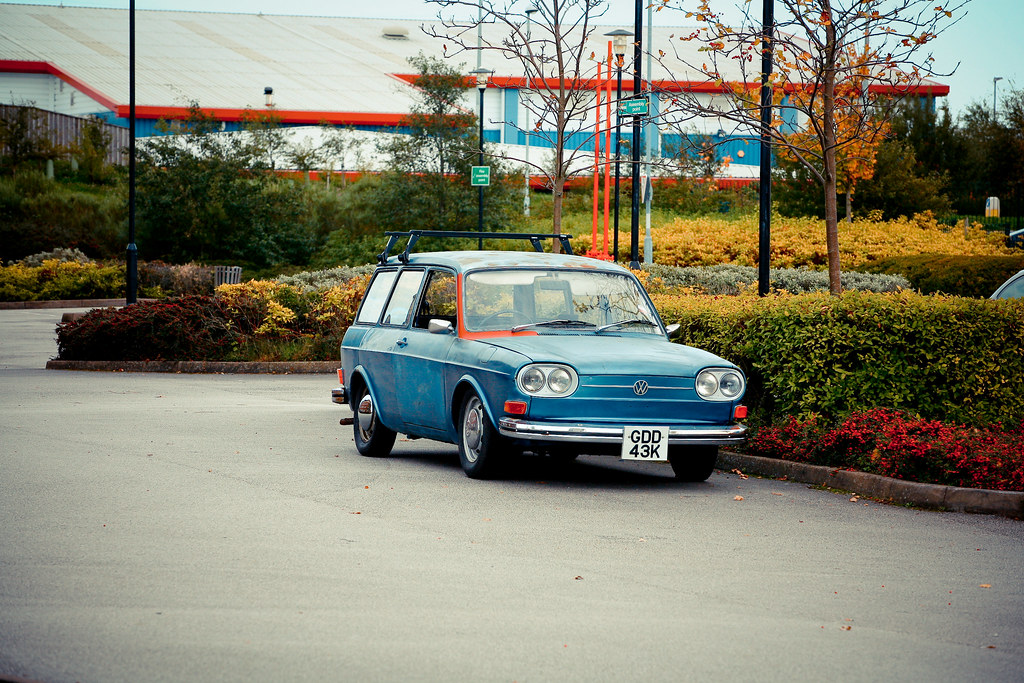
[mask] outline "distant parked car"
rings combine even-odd
[[[1024,297],[1024,270],[1021,270],[1006,281],[994,292],[990,298],[995,299],[999,299],[1020,298]]]
[[[704,481],[713,471],[719,446],[742,442],[747,428],[738,422],[748,412],[740,403],[746,387],[744,374],[733,364],[708,352],[673,342],[639,280],[625,268],[595,259],[541,252],[539,241],[552,235],[512,235],[531,240],[538,252],[481,251],[410,254],[410,247],[422,236],[436,236],[433,232],[392,233],[359,310],[341,345],[341,386],[332,392],[333,402],[350,405],[354,412],[354,438],[358,452],[370,456],[388,456],[398,433],[458,444],[462,469],[472,478],[487,477],[509,455],[527,451],[569,459],[583,453],[616,455],[624,459],[668,462],[679,480]],[[408,236],[410,245],[401,255],[387,256],[397,236]],[[568,236],[562,236],[568,254]]]

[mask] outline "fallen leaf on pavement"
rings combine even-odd
[[[744,497],[739,495],[738,495],[734,497],[734,500],[739,501],[745,500],[744,499]]]

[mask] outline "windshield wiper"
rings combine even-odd
[[[604,325],[600,327],[595,331],[599,333],[609,329],[631,325],[643,325],[657,328],[658,327],[657,323],[645,318],[634,318],[620,321]]]
[[[516,326],[511,329],[512,333],[535,327],[595,327],[594,323],[580,320],[558,319],[526,324]]]

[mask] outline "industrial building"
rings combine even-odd
[[[371,133],[402,133],[402,121],[415,97],[409,58],[419,54],[442,57],[445,42],[426,33],[431,21],[140,10],[135,11],[136,58],[136,130],[139,137],[154,135],[158,120],[184,118],[193,102],[230,130],[249,114],[271,110],[284,126],[315,126],[324,122]],[[129,112],[129,14],[127,10],[34,5],[0,4],[0,104],[30,105],[61,114],[97,116],[110,123],[127,127]],[[532,93],[518,63],[486,50],[482,55],[482,68],[492,71],[483,98],[484,139],[519,157],[516,147],[551,148],[554,137],[542,121],[538,130],[523,104]],[[654,150],[696,130],[722,143],[719,154],[731,156],[730,175],[755,178],[759,161],[758,145],[736,129],[707,120],[694,120],[692,130],[644,128]],[[711,98],[719,87],[699,75],[671,69],[655,61],[651,76],[662,92],[694,91]],[[697,46],[677,40],[686,29],[654,25],[652,51],[696,50]],[[608,52],[608,32],[629,27],[598,25],[591,38],[596,61]],[[591,122],[567,142],[571,147],[593,146]],[[469,72],[477,67],[475,54],[464,52],[452,58],[452,64]],[[948,93],[948,86],[926,80],[920,93],[940,97]],[[497,40],[504,28],[494,23],[483,26],[489,40]],[[476,91],[465,99],[466,110],[476,112]],[[659,97],[651,98],[652,115],[658,115]],[[595,87],[598,82],[590,79],[583,87]],[[624,90],[632,84],[627,71]]]

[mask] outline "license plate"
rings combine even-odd
[[[668,461],[668,452],[669,427],[626,426],[624,430],[621,454],[621,460]]]

